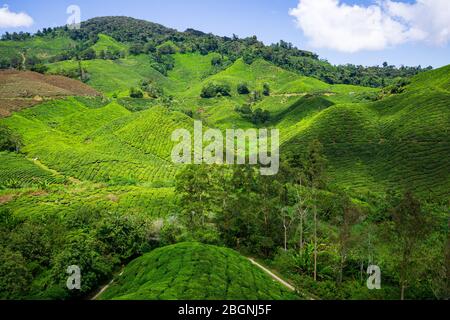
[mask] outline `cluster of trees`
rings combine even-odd
[[[148,80],[142,80],[140,86],[141,90],[145,92],[149,95],[149,97],[156,99],[164,96],[164,89],[162,88],[156,83],[152,81]]]
[[[143,98],[144,95],[142,91],[133,87],[131,89],[130,87],[129,96],[132,98],[139,99]]]
[[[140,87],[138,88],[133,88],[135,87],[130,88],[130,92],[129,94],[131,98],[143,98],[144,96],[144,92],[147,93],[150,98],[157,99],[161,99],[165,97],[164,90],[158,85],[154,82],[150,80],[142,80],[140,83]]]
[[[212,98],[224,96],[230,96],[231,94],[231,88],[229,84],[223,83],[216,83],[210,82],[203,87],[200,96],[203,98]]]
[[[235,35],[231,37],[221,37],[191,29],[181,32],[150,22],[124,17],[104,17],[93,19],[83,22],[80,30],[72,30],[60,29],[77,41],[88,41],[94,39],[100,33],[106,34],[119,41],[131,44],[132,54],[147,53],[160,53],[164,55],[178,51],[182,53],[191,52],[198,52],[202,54],[217,53],[225,60],[233,62],[240,58],[249,64],[258,59],[265,59],[283,68],[297,72],[303,75],[315,77],[331,84],[339,83],[380,87],[392,84],[395,79],[401,77],[409,77],[430,68],[412,67],[399,67],[391,66],[385,63],[381,66],[366,67],[347,64],[349,65],[334,66],[324,60],[320,60],[316,54],[296,48],[293,44],[282,41],[278,43],[266,46],[254,36],[242,39]],[[215,59],[215,64],[220,60]]]
[[[429,207],[425,208],[409,191],[402,195],[392,194],[367,205],[363,205],[344,191],[329,184],[327,180],[327,159],[323,156],[322,145],[317,140],[311,142],[306,153],[283,161],[279,175],[270,177],[261,176],[255,168],[250,166],[189,166],[177,176],[176,186],[181,212],[163,227],[162,236],[164,244],[190,240],[224,245],[265,259],[281,272],[298,283],[300,288],[324,298],[358,299],[377,298],[391,299],[408,298],[444,298],[449,294],[446,288],[445,256],[446,234],[438,225],[442,222]],[[366,287],[366,269],[371,263],[381,266],[383,281],[383,290],[369,291]]]
[[[215,58],[213,62],[218,67],[222,62],[232,63],[241,57],[246,63],[250,64],[257,59],[265,59],[285,69],[294,71],[300,74],[317,78],[331,84],[341,83],[377,87],[382,87],[390,85],[398,78],[410,77],[418,73],[432,68],[412,67],[402,66],[398,68],[385,63],[381,66],[366,67],[348,64],[337,66],[332,65],[324,60],[320,60],[317,55],[308,51],[300,50],[290,43],[283,41],[267,46],[260,41],[255,36],[242,39],[235,35],[231,37],[221,37],[191,29],[181,32],[149,22],[125,17],[103,17],[92,19],[82,23],[80,30],[70,30],[66,27],[54,28],[48,28],[38,32],[35,36],[47,36],[66,35],[77,41],[78,45],[92,44],[96,42],[99,33],[106,34],[119,41],[130,45],[130,54],[150,54],[156,62],[155,67],[165,75],[170,68],[170,61],[166,61],[170,55],[176,52],[198,52],[202,54],[218,53],[221,58]],[[4,33],[2,40],[25,40],[33,36],[25,33],[14,34]],[[118,51],[100,53],[98,58],[111,59],[118,59],[126,54]],[[52,58],[58,60],[72,59],[83,51],[69,51]],[[90,59],[93,55],[91,51],[83,53]]]
[[[32,38],[32,36],[30,33],[26,32],[18,32],[20,33],[14,32],[12,33],[6,32],[1,36],[1,40],[4,41],[9,41],[7,40],[16,41],[22,41],[27,40]]]
[[[38,58],[37,56],[32,55],[28,55],[22,52],[23,56],[19,54],[8,57],[4,57],[0,58],[0,69],[10,69],[25,70],[29,70],[41,73],[45,73],[48,69],[43,60]]]
[[[145,217],[126,215],[106,211],[93,207],[82,207],[61,219],[58,215],[46,213],[45,218],[18,218],[6,209],[0,208],[0,299],[22,299],[26,297],[33,299],[59,299],[80,298],[90,293],[111,276],[113,272],[121,265],[149,250],[151,224]],[[69,265],[76,265],[80,267],[82,275],[81,290],[67,291],[66,284],[68,276],[66,270]],[[41,284],[34,288],[33,279],[37,279]]]
[[[23,142],[21,136],[16,133],[6,126],[4,125],[0,125],[0,151],[2,151],[19,152],[22,146],[23,146]]]
[[[258,125],[262,125],[266,124],[270,121],[271,117],[270,112],[266,110],[263,110],[260,108],[253,110],[250,104],[245,104],[241,107],[236,107],[235,110],[236,111],[242,115],[242,117],[252,122],[253,124]]]

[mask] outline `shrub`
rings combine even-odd
[[[143,92],[141,90],[134,88],[130,88],[130,94],[129,94],[131,98],[143,98]]]
[[[7,127],[3,125],[0,125],[0,151],[4,151],[19,152],[23,144],[21,137],[17,134],[15,133]]]
[[[165,42],[157,48],[157,52],[162,55],[175,54],[177,50],[177,49],[173,43],[169,42]]]
[[[144,48],[142,44],[138,43],[137,43],[130,45],[129,53],[132,55],[138,55],[144,52]]]
[[[48,67],[43,64],[39,63],[40,64],[37,64],[31,67],[30,70],[36,72],[43,74],[48,70]]]
[[[202,89],[201,96],[203,98],[213,98],[219,96],[230,96],[231,89],[229,85],[227,84],[221,84],[209,83]]]
[[[237,87],[237,91],[238,93],[243,95],[251,93],[250,92],[248,86],[246,83],[239,83]]]
[[[221,66],[223,62],[223,59],[222,61],[221,57],[216,56],[212,58],[211,63],[212,66]]]
[[[269,84],[265,83],[263,86],[263,95],[266,96],[270,96],[270,88]]]

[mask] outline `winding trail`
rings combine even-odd
[[[291,291],[298,291],[292,285],[287,282],[276,275],[268,269],[263,266],[251,258],[247,258],[250,262],[259,268],[273,278],[273,279],[281,284],[287,288]],[[317,300],[318,298],[312,296],[312,295],[301,292],[302,295],[306,297],[310,300]]]
[[[111,286],[114,282],[115,276],[109,283],[100,289],[100,291],[90,300],[97,300],[97,298]],[[121,273],[117,276],[119,277],[123,274],[124,270],[122,269]]]
[[[292,291],[296,291],[296,289],[291,285],[282,279],[266,268],[260,264],[255,261],[254,259],[250,258],[247,259],[253,264],[258,267],[269,275],[275,280],[287,288]]]

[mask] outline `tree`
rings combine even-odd
[[[22,138],[17,134],[15,133],[5,125],[0,125],[0,151],[4,151],[19,152],[21,147],[23,146]]]
[[[83,60],[91,60],[96,59],[96,53],[93,48],[89,48],[85,50],[80,54],[80,58]]]
[[[139,217],[133,216],[125,216],[113,213],[102,219],[96,231],[96,237],[102,244],[102,249],[105,255],[113,255],[117,257],[121,260],[127,260],[143,253],[147,244],[147,228],[146,221]]]
[[[131,98],[143,98],[143,92],[140,90],[133,87],[131,89],[130,87],[130,92],[129,94]]]
[[[176,53],[177,49],[173,43],[171,42],[165,42],[157,48],[157,53],[163,55],[167,55]]]
[[[270,112],[266,110],[262,110],[261,108],[258,108],[253,112],[252,117],[252,122],[257,125],[267,123],[270,119]]]
[[[264,82],[263,89],[263,95],[266,96],[270,96],[270,88],[269,84],[265,83]]]
[[[228,84],[224,84],[208,83],[202,88],[201,95],[202,98],[213,98],[219,96],[230,96],[231,89],[229,85]]]
[[[150,41],[151,42],[147,42],[144,46],[144,53],[153,53],[157,51],[156,46],[154,42]]]
[[[36,72],[43,74],[48,71],[48,67],[45,65],[41,63],[37,64],[31,67],[30,70]]]
[[[144,52],[144,46],[140,43],[135,43],[131,45],[129,49],[129,53],[132,55],[138,55]]]
[[[113,266],[113,262],[99,253],[100,249],[100,243],[91,235],[80,230],[69,233],[66,237],[66,243],[63,250],[56,254],[52,262],[51,277],[54,283],[67,291],[66,285],[68,274],[66,273],[68,266],[77,265],[80,269],[82,278],[80,291],[76,290],[70,292],[71,295],[82,296],[90,292],[111,274]]]
[[[418,262],[413,258],[418,254],[417,250],[421,247],[421,244],[428,235],[430,231],[430,220],[422,210],[420,201],[415,198],[411,191],[407,191],[404,195],[399,204],[392,210],[392,227],[391,242],[395,251],[394,257],[398,257],[397,263],[399,275],[399,283],[401,291],[401,300],[405,300],[405,292],[408,286],[415,280],[417,269],[415,264]]]
[[[22,299],[28,292],[31,284],[32,276],[27,267],[26,261],[19,252],[12,251],[8,248],[4,247],[0,247],[0,299]]]
[[[360,217],[360,213],[357,207],[351,203],[351,199],[347,195],[340,192],[338,196],[341,202],[339,205],[339,210],[341,214],[337,217],[338,233],[337,244],[338,242],[340,260],[339,265],[338,283],[341,284],[343,280],[343,273],[344,269],[347,259],[349,251],[353,244],[352,227],[358,222]]]
[[[315,139],[309,143],[308,147],[307,154],[304,164],[304,168],[307,182],[306,180],[307,185],[313,188],[321,188],[325,186],[326,182],[326,176],[325,176],[327,160],[323,154],[323,146],[319,140]]]
[[[307,204],[308,200],[306,196],[300,196],[300,194],[298,190],[297,189],[295,193],[296,199],[295,197],[296,204],[295,202],[294,208],[296,212],[298,221],[299,221],[299,246],[301,252],[303,250],[304,240],[304,223],[308,216],[309,212],[309,208]]]
[[[222,65],[223,63],[223,58],[216,56],[214,56],[211,60],[211,65],[215,67],[218,67]]]
[[[180,198],[180,204],[183,209],[182,210],[181,217],[187,228],[194,232],[204,227],[208,219],[213,207],[212,198],[215,187],[213,177],[208,165],[203,164],[201,165],[194,165],[186,166],[184,170],[177,175],[176,180],[176,191]]]
[[[295,220],[295,211],[291,209],[293,208],[288,207],[284,207],[283,209],[282,207],[281,214],[283,223],[284,239],[284,250],[287,251],[288,249],[287,245],[288,237],[288,231]]]
[[[238,94],[245,95],[250,93],[250,91],[247,84],[245,83],[239,83],[237,87],[237,90]]]
[[[319,140],[313,140],[308,147],[308,151],[304,167],[308,185],[312,188],[313,195],[314,201],[313,211],[314,219],[314,280],[317,281],[317,227],[318,223],[317,216],[316,193],[316,189],[322,187],[325,182],[325,177],[324,175],[326,163],[326,158],[322,154],[323,147]]]

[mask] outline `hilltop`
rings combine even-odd
[[[105,300],[240,300],[289,300],[298,298],[295,294],[290,292],[280,284],[276,282],[240,254],[230,249],[196,243],[181,243],[174,245],[157,249],[133,261],[125,268],[123,272],[105,292],[101,294],[100,299]]]

